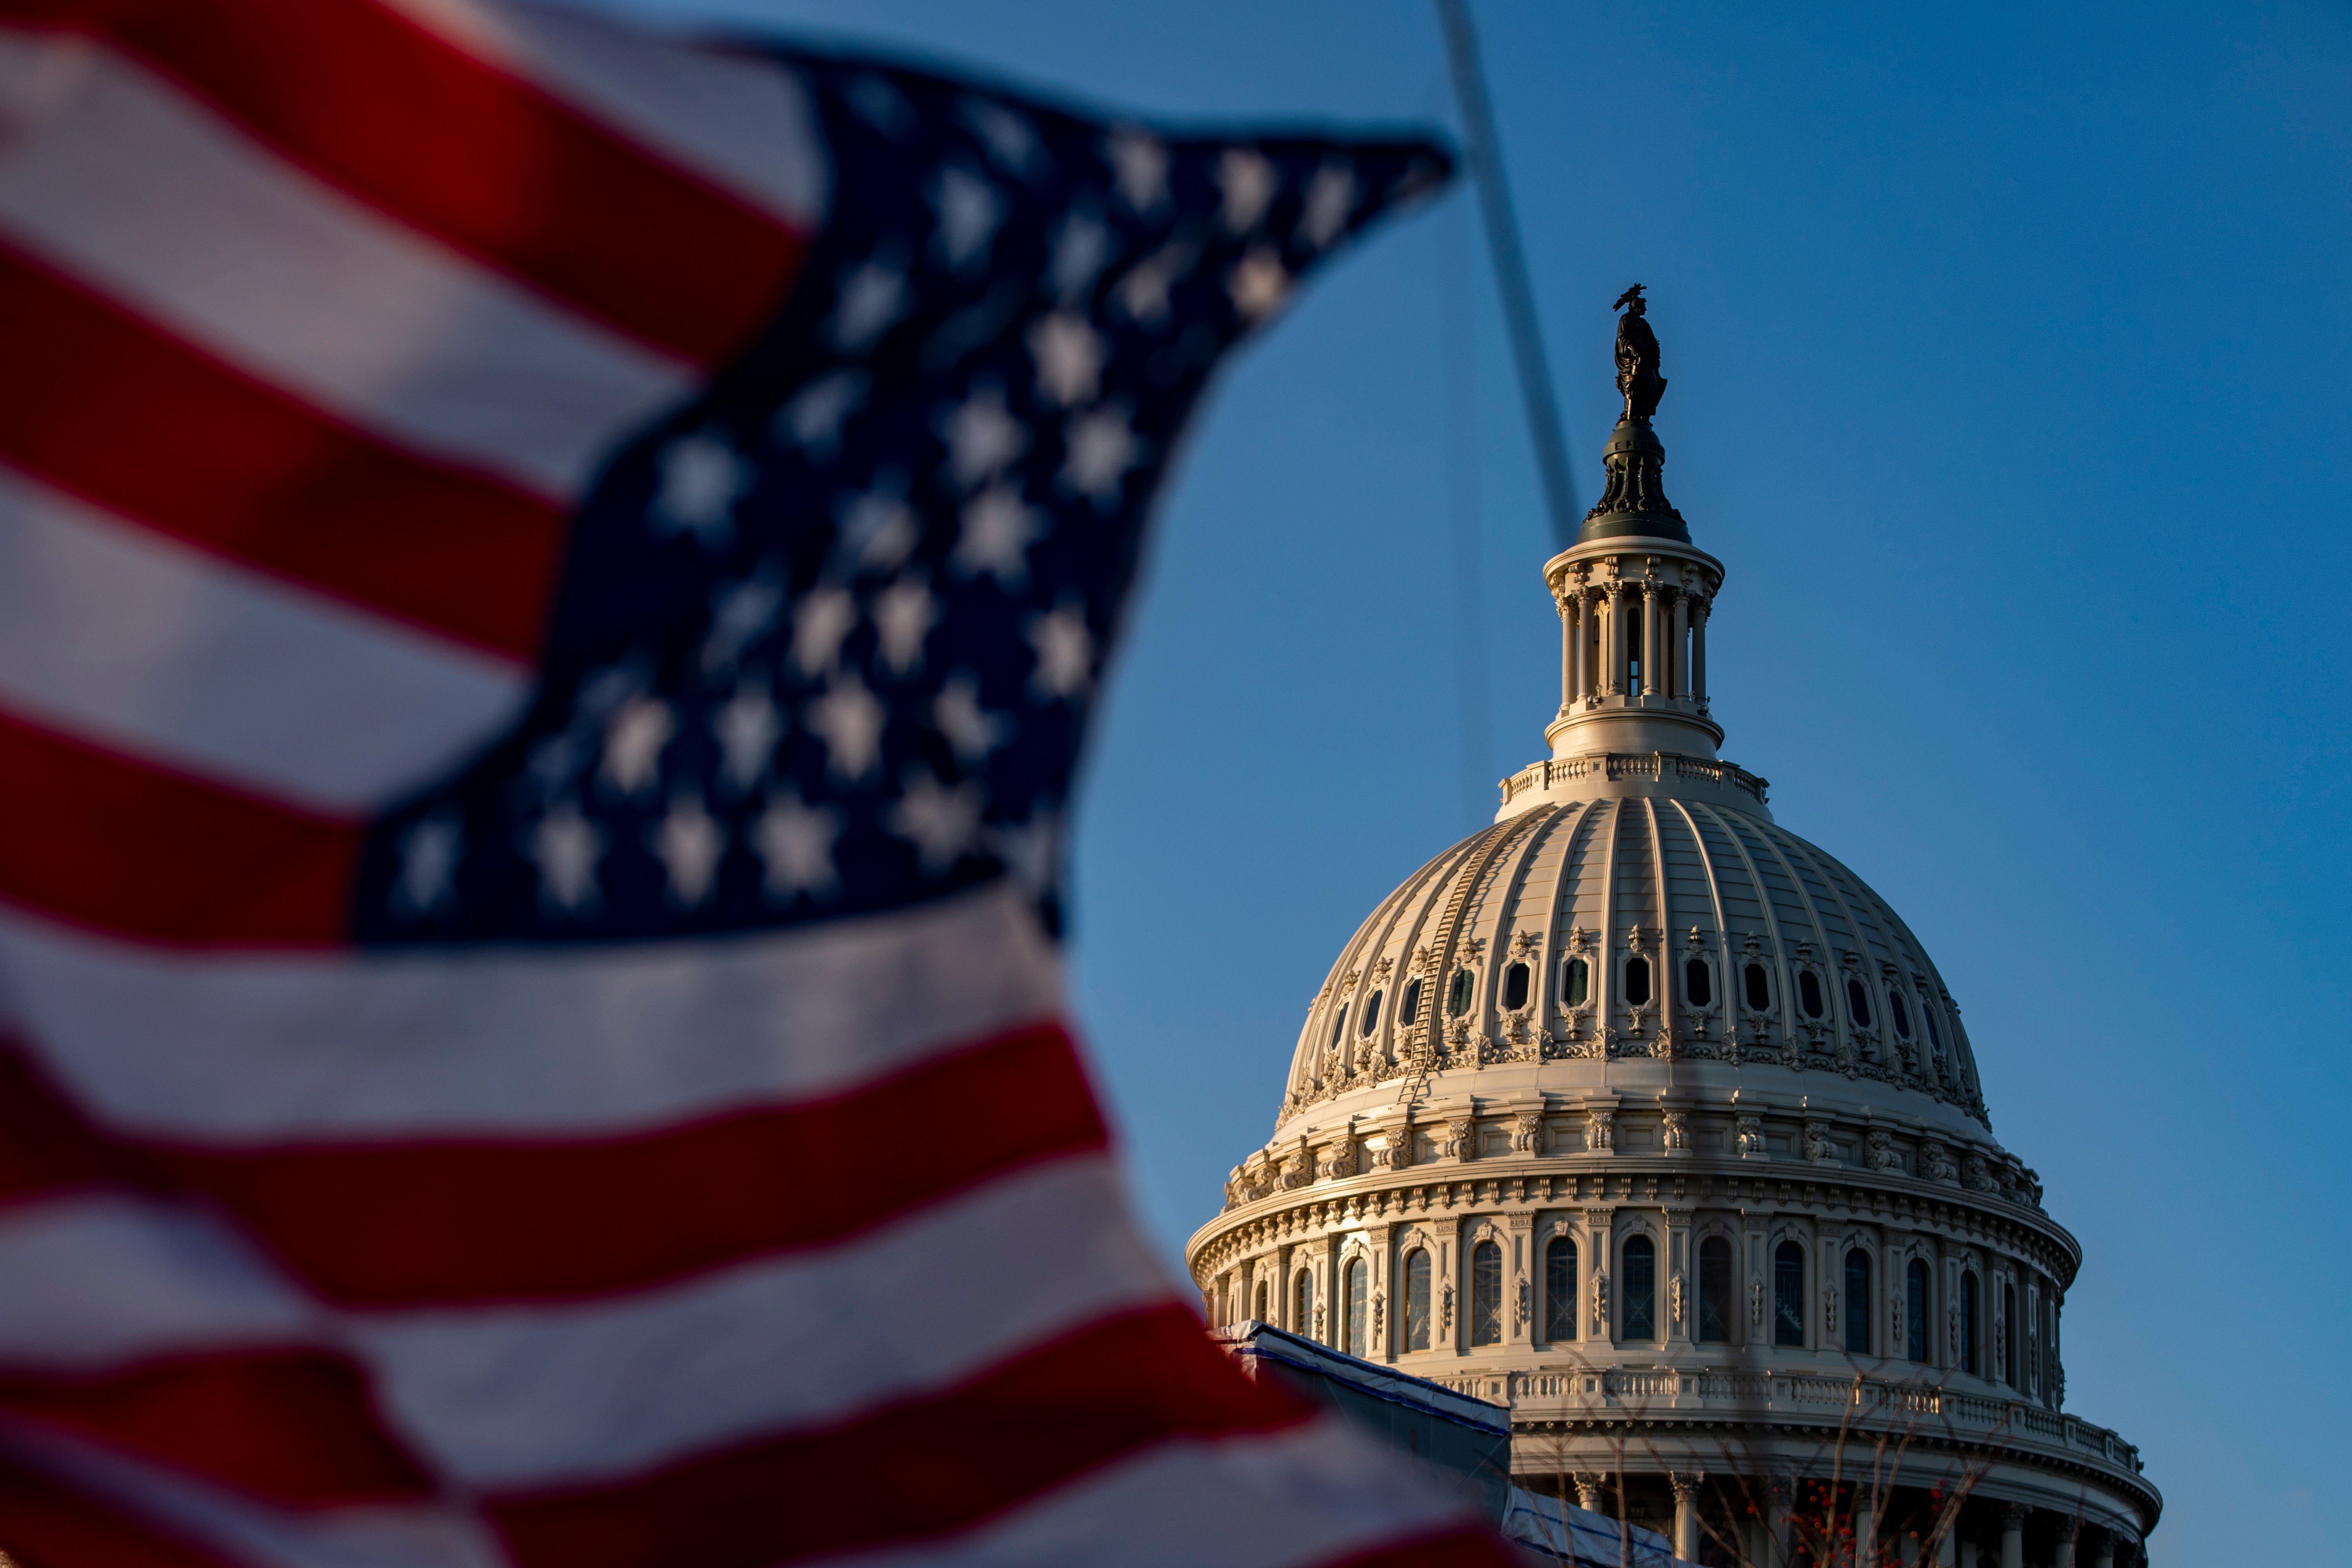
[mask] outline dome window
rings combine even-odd
[[[1871,1014],[1866,991],[1859,978],[1848,977],[1846,990],[1853,1024],[1858,1028],[1871,1027]]]
[[[1705,1237],[1698,1247],[1698,1338],[1701,1342],[1727,1343],[1730,1341],[1733,1318],[1732,1254],[1729,1241],[1721,1236]]]
[[[1516,1011],[1528,1005],[1530,988],[1530,968],[1525,962],[1515,962],[1507,967],[1504,977],[1503,996],[1503,1006],[1506,1010]]]
[[[1929,1275],[1927,1264],[1915,1257],[1906,1266],[1905,1312],[1908,1356],[1913,1363],[1925,1363],[1930,1359],[1927,1334]]]
[[[1871,1309],[1871,1259],[1868,1253],[1858,1247],[1849,1249],[1844,1258],[1843,1342],[1845,1351],[1852,1355],[1870,1355],[1873,1316]]]
[[[1557,1235],[1546,1245],[1545,1319],[1547,1340],[1557,1344],[1576,1340],[1577,1246],[1572,1238]]]
[[[1503,1272],[1501,1248],[1492,1240],[1478,1243],[1472,1254],[1471,1341],[1475,1346],[1499,1344],[1502,1339]]]
[[[1369,1037],[1376,1029],[1383,992],[1375,991],[1366,1004],[1360,1026],[1360,1035]]]
[[[1432,1262],[1426,1248],[1415,1248],[1407,1260],[1405,1302],[1405,1350],[1424,1351],[1431,1348]]]
[[[1470,1009],[1474,982],[1469,969],[1455,970],[1449,986],[1446,1005],[1449,1016],[1460,1016]]]
[[[1912,1037],[1912,1026],[1908,1009],[1899,990],[1890,985],[1887,994],[1890,1017],[1897,1035],[1906,1039]]]
[[[1685,967],[1685,994],[1688,1004],[1695,1008],[1706,1008],[1712,1005],[1711,973],[1707,963],[1702,959],[1694,957],[1686,961]]]
[[[1269,1288],[1267,1282],[1262,1279],[1255,1285],[1254,1318],[1257,1321],[1264,1321],[1267,1320],[1267,1309]]]
[[[1585,1005],[1589,1001],[1591,972],[1589,963],[1580,956],[1568,959],[1563,967],[1562,997],[1564,1005],[1572,1007]]]
[[[1624,999],[1628,1005],[1637,1007],[1645,1006],[1652,1001],[1652,979],[1649,961],[1644,956],[1635,955],[1627,960],[1623,970]]]
[[[1802,1348],[1804,1342],[1804,1253],[1801,1246],[1793,1240],[1780,1242],[1774,1254],[1774,1344],[1780,1346]]]
[[[1960,1308],[1963,1370],[1972,1375],[1979,1374],[1979,1331],[1980,1311],[1979,1278],[1975,1271],[1969,1269],[1962,1274]]]
[[[1343,1003],[1338,1010],[1330,1040],[1331,1047],[1338,1047],[1343,1041],[1349,1006]]]
[[[1621,1339],[1628,1341],[1657,1340],[1655,1245],[1648,1235],[1629,1236],[1622,1245],[1621,1258],[1623,1284],[1621,1312]]]
[[[1370,1310],[1369,1271],[1363,1259],[1360,1258],[1349,1262],[1344,1276],[1345,1322],[1345,1351],[1349,1354],[1363,1358],[1372,1352],[1369,1341]]]
[[[1303,1337],[1312,1336],[1313,1329],[1314,1280],[1311,1271],[1303,1268],[1296,1274],[1293,1286],[1291,1331]]]
[[[1812,971],[1805,970],[1799,973],[1800,1004],[1801,1009],[1808,1017],[1818,1019],[1824,1016],[1825,1005],[1818,976]]]
[[[1423,981],[1416,977],[1410,980],[1402,994],[1398,1015],[1398,1021],[1401,1026],[1409,1026],[1416,1022]]]
[[[1771,995],[1768,973],[1763,965],[1752,963],[1745,966],[1743,978],[1747,1005],[1755,1011],[1768,1011],[1771,1004]]]

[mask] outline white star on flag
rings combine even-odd
[[[900,563],[920,540],[920,522],[898,487],[904,481],[894,474],[852,500],[844,509],[841,519],[841,545],[863,565],[886,571]]]
[[[1104,153],[1114,170],[1115,184],[1121,200],[1139,215],[1149,216],[1168,200],[1168,153],[1160,140],[1140,131],[1120,130],[1108,139]]]
[[[871,613],[878,634],[879,651],[886,665],[896,674],[906,675],[921,663],[925,637],[940,618],[937,602],[926,583],[915,577],[896,581],[874,598]]]
[[[1071,302],[1090,287],[1110,258],[1113,239],[1109,230],[1098,218],[1087,213],[1075,212],[1066,215],[1055,232],[1049,266],[1049,282],[1056,297],[1065,303]]]
[[[689,532],[709,548],[723,547],[733,536],[732,507],[751,481],[753,470],[727,443],[709,434],[695,434],[672,442],[661,456],[659,487],[653,511],[674,531]]]
[[[849,269],[840,280],[838,303],[830,322],[830,335],[835,346],[849,353],[864,353],[907,310],[908,291],[903,269],[877,260],[866,260]]]
[[[712,718],[711,730],[722,751],[721,779],[740,794],[751,790],[764,773],[782,732],[782,720],[767,687],[747,679]]]
[[[613,711],[605,725],[603,777],[624,795],[637,796],[657,782],[661,754],[677,729],[669,706],[659,698],[641,697],[630,700]]]
[[[1110,405],[1090,411],[1073,421],[1068,429],[1066,456],[1061,477],[1064,487],[1091,499],[1098,510],[1107,509],[1119,499],[1124,479],[1139,459],[1141,444],[1132,430],[1129,415],[1122,405]]]
[[[726,584],[715,593],[711,628],[701,647],[701,667],[706,673],[715,673],[735,663],[745,647],[765,634],[773,626],[785,602],[784,590],[772,574],[763,569],[758,575]]]
[[[1092,640],[1079,606],[1066,602],[1050,613],[1030,616],[1024,630],[1038,658],[1032,683],[1045,696],[1066,699],[1083,694],[1091,684]]]
[[[1027,822],[996,828],[990,836],[992,847],[1015,880],[1033,894],[1041,893],[1053,886],[1059,836],[1059,812],[1040,805]]]
[[[976,262],[984,262],[992,239],[1003,217],[1003,204],[993,186],[980,175],[951,164],[942,169],[934,185],[932,198],[939,218],[940,246],[950,266],[961,269]]]
[[[949,447],[949,467],[958,485],[967,489],[996,473],[1028,449],[1029,437],[1023,426],[1007,412],[1003,390],[992,386],[977,387],[946,421],[943,433]]]
[[[1357,182],[1353,170],[1344,163],[1329,163],[1319,168],[1308,185],[1300,224],[1300,234],[1317,249],[1327,247],[1341,230],[1356,202]]]
[[[582,816],[575,805],[565,801],[541,817],[532,831],[528,851],[540,871],[541,900],[562,911],[578,912],[591,906],[597,899],[596,870],[604,850],[604,836],[599,828]]]
[[[774,797],[752,826],[751,837],[763,865],[763,891],[770,898],[784,901],[803,893],[821,898],[835,889],[840,883],[832,849],[840,831],[839,813],[830,806],[809,807],[796,793],[786,792]]]
[[[868,392],[868,377],[856,370],[835,371],[811,383],[781,407],[770,423],[775,437],[822,458],[830,458],[838,448],[843,426],[847,416],[862,405]]]
[[[409,911],[421,914],[438,909],[450,900],[454,890],[453,879],[462,837],[460,824],[447,817],[429,816],[420,820],[402,837],[400,871],[395,891],[401,902]]]
[[[1105,358],[1104,341],[1085,320],[1070,312],[1058,311],[1035,322],[1026,339],[1036,367],[1038,385],[1047,401],[1065,407],[1089,401],[1096,395]]]
[[[1010,719],[981,707],[979,681],[969,672],[960,671],[946,682],[932,704],[933,723],[949,742],[961,762],[970,763],[982,760],[1002,743],[1013,727]]]
[[[1275,312],[1288,299],[1291,279],[1273,248],[1261,246],[1251,250],[1232,270],[1227,279],[1228,290],[1239,313],[1255,324]]]
[[[1171,243],[1129,270],[1113,289],[1113,298],[1122,312],[1139,325],[1158,325],[1171,317],[1170,291],[1180,276],[1192,266],[1195,255],[1189,247]]]
[[[892,832],[914,845],[925,871],[935,874],[950,869],[977,837],[982,805],[979,790],[969,782],[947,788],[926,770],[911,770],[904,784],[902,797],[889,810]]]
[[[857,622],[857,603],[848,591],[833,586],[812,590],[802,597],[793,620],[791,658],[793,664],[803,675],[815,676],[830,669],[838,658],[842,643]]]
[[[989,572],[1007,589],[1019,589],[1027,581],[1026,549],[1045,531],[1037,511],[1024,504],[1018,493],[1001,480],[982,491],[964,507],[952,561],[966,576]]]
[[[887,717],[885,706],[852,672],[839,678],[807,706],[807,725],[825,742],[831,770],[844,779],[855,781],[870,774],[879,761],[880,739]]]
[[[1278,187],[1278,175],[1274,164],[1260,153],[1235,147],[1225,152],[1219,161],[1216,180],[1223,198],[1219,218],[1227,232],[1238,235],[1246,232],[1259,225]]]
[[[707,900],[715,882],[716,869],[724,848],[723,833],[697,794],[682,793],[671,798],[669,810],[653,834],[651,847],[667,873],[669,897],[677,903],[691,909]]]
[[[964,98],[958,107],[962,117],[985,144],[992,159],[1007,171],[1020,175],[1028,174],[1041,153],[1036,134],[1026,120],[1003,105],[980,97]]]

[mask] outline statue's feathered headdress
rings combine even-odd
[[[1643,298],[1644,286],[1636,282],[1625,291],[1613,302],[1612,310],[1621,310],[1633,302],[1645,303]]]

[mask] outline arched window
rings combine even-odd
[[[1972,1269],[1963,1273],[1961,1280],[1961,1325],[1963,1369],[1971,1375],[1980,1375],[1979,1343],[1979,1289],[1978,1276]]]
[[[1774,1343],[1779,1346],[1801,1347],[1804,1343],[1804,1250],[1800,1244],[1792,1240],[1781,1242],[1776,1249],[1774,1262]]]
[[[1259,1321],[1268,1321],[1267,1310],[1269,1289],[1268,1283],[1261,1279],[1256,1285],[1255,1290],[1255,1305],[1253,1317]]]
[[[1507,967],[1504,977],[1502,1006],[1507,1010],[1516,1010],[1528,1005],[1530,985],[1530,969],[1527,963],[1515,962]]]
[[[1416,1020],[1422,989],[1422,980],[1415,976],[1408,982],[1401,998],[1398,1019],[1401,1026],[1411,1026]]]
[[[1806,1016],[1817,1019],[1823,1016],[1825,1007],[1817,975],[1810,970],[1799,972],[1800,1005]]]
[[[1563,967],[1562,995],[1563,1004],[1570,1006],[1582,1005],[1588,1001],[1590,994],[1590,964],[1582,957],[1572,957],[1567,960]]]
[[[1344,1272],[1345,1310],[1346,1322],[1344,1349],[1348,1353],[1361,1357],[1371,1353],[1369,1340],[1369,1308],[1370,1304],[1369,1268],[1361,1258],[1349,1261]]]
[[[1369,999],[1363,1011],[1360,1026],[1360,1035],[1369,1037],[1376,1028],[1383,993],[1376,990]]]
[[[1330,1045],[1335,1047],[1342,1042],[1349,1007],[1343,1003],[1338,1010],[1330,1040]]]
[[[1656,1266],[1654,1243],[1646,1234],[1627,1237],[1621,1247],[1621,1287],[1620,1339],[1627,1341],[1646,1341],[1658,1339],[1656,1306]]]
[[[2003,1321],[2001,1336],[2000,1373],[2001,1381],[2013,1386],[2019,1384],[2017,1352],[2019,1331],[2016,1294],[2013,1285],[2004,1283],[2002,1289]]]
[[[1710,1006],[1712,1000],[1711,973],[1706,962],[1695,957],[1686,960],[1685,966],[1685,979],[1686,998],[1690,1005],[1696,1008]]]
[[[1641,1006],[1648,1005],[1652,998],[1651,971],[1649,962],[1645,957],[1635,955],[1627,960],[1623,970],[1625,1000],[1629,1005]]]
[[[1545,1257],[1545,1338],[1551,1342],[1573,1342],[1577,1336],[1577,1247],[1573,1239],[1557,1235],[1548,1243]]]
[[[1768,973],[1763,964],[1751,963],[1745,966],[1743,975],[1747,1005],[1750,1008],[1759,1011],[1769,1010],[1771,1004],[1771,995]]]
[[[1467,1012],[1471,1004],[1474,981],[1469,969],[1458,969],[1454,973],[1449,987],[1447,1000],[1448,1016],[1458,1016]]]
[[[1644,646],[1643,629],[1643,607],[1638,598],[1630,598],[1625,602],[1626,630],[1624,646],[1628,651],[1626,690],[1637,694],[1642,690],[1641,655]]]
[[[1499,1246],[1491,1240],[1477,1243],[1472,1254],[1472,1285],[1471,1341],[1474,1345],[1499,1344],[1502,1339],[1503,1258]]]
[[[1846,984],[1847,998],[1853,1025],[1859,1028],[1868,1028],[1871,1025],[1871,1012],[1866,991],[1860,979],[1849,976]]]
[[[1908,1008],[1899,989],[1890,985],[1887,992],[1890,1018],[1897,1034],[1906,1040],[1911,1037],[1913,1031]]]
[[[1422,1351],[1431,1349],[1432,1296],[1432,1261],[1426,1248],[1416,1248],[1407,1258],[1405,1266],[1405,1348],[1409,1351]]]
[[[1729,1343],[1731,1329],[1734,1319],[1733,1296],[1733,1254],[1729,1241],[1721,1236],[1705,1237],[1698,1247],[1698,1338],[1701,1342]]]
[[[1291,1331],[1303,1337],[1311,1337],[1314,1331],[1313,1314],[1314,1289],[1312,1272],[1302,1268],[1296,1276],[1293,1283]]]
[[[1907,1263],[1906,1283],[1906,1331],[1909,1358],[1916,1363],[1925,1363],[1930,1360],[1927,1326],[1929,1320],[1928,1302],[1930,1276],[1925,1260],[1915,1258]]]
[[[1858,1247],[1848,1250],[1844,1259],[1843,1328],[1844,1349],[1851,1354],[1870,1355],[1873,1317],[1871,1296],[1871,1260],[1869,1255]]]

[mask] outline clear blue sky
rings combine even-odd
[[[2157,1562],[2352,1563],[2341,1508],[2352,1282],[2345,1132],[2352,1076],[2345,578],[2352,490],[2352,24],[2342,5],[1790,7],[1475,3],[1580,489],[1589,500],[1611,412],[1609,301],[1632,280],[1649,284],[1671,387],[1660,416],[1670,494],[1730,574],[1711,633],[1711,679],[1730,757],[1769,777],[1779,819],[1852,864],[1911,921],[1966,1009],[1999,1136],[2045,1176],[2050,1209],[2087,1250],[2068,1309],[2069,1407],[2136,1440],[2169,1502]],[[1225,1169],[1267,1136],[1297,1027],[1335,952],[1382,893],[1494,809],[1489,781],[1535,757],[1557,693],[1557,626],[1538,571],[1549,548],[1480,242],[1464,200],[1392,226],[1327,277],[1228,376],[1165,509],[1151,573],[1091,763],[1076,850],[1079,1000],[1155,1230],[1171,1249],[1213,1212]],[[960,0],[637,0],[673,13],[767,20],[975,67],[1085,100],[1181,118],[1451,122],[1437,31],[1419,1],[972,4]],[[1462,477],[1449,468],[1447,355],[1469,353]]]

